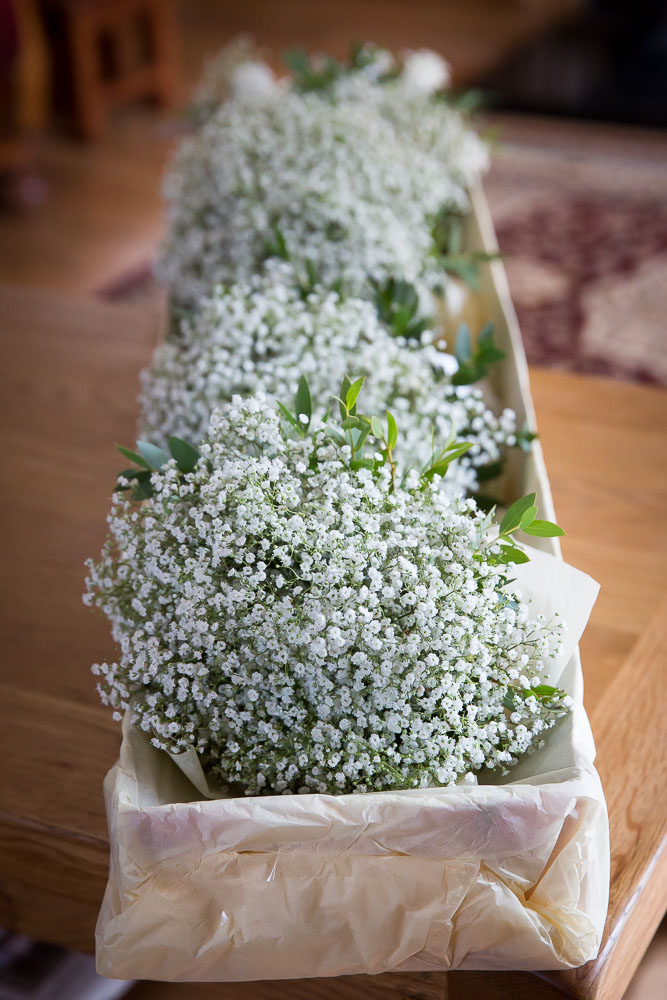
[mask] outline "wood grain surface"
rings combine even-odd
[[[97,701],[89,666],[113,652],[106,622],[81,605],[85,556],[97,554],[105,532],[104,520],[118,462],[112,444],[133,441],[138,369],[147,361],[155,338],[156,316],[144,308],[104,304],[86,297],[0,286],[3,435],[1,510],[3,528],[2,609],[3,656],[0,691],[3,708],[0,744],[4,766],[0,812],[0,925],[81,950],[92,950],[94,921],[106,878],[107,841],[100,782],[116,756],[120,732]],[[600,580],[603,588],[582,645],[587,705],[599,746],[598,762],[610,807],[612,834],[612,898],[607,942],[598,961],[573,974],[552,976],[548,982],[531,974],[462,973],[211,986],[140,985],[135,996],[244,998],[407,997],[413,998],[458,997],[547,997],[562,995],[619,1000],[664,908],[664,855],[660,855],[666,809],[660,767],[665,748],[663,681],[666,649],[667,541],[663,523],[667,496],[667,474],[662,459],[667,438],[667,396],[658,390],[553,372],[533,371],[532,383],[540,431],[560,522],[566,530],[564,557]]]

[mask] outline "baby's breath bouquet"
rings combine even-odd
[[[525,441],[525,434],[517,433],[513,411],[505,408],[497,418],[486,404],[481,389],[472,383],[487,371],[478,358],[503,359],[490,336],[481,338],[482,347],[469,362],[438,349],[434,333],[419,324],[414,328],[383,322],[371,302],[318,286],[301,285],[292,265],[274,260],[260,276],[219,289],[202,301],[196,313],[183,318],[177,334],[157,348],[151,367],[143,374],[141,437],[164,444],[171,434],[197,442],[204,437],[212,410],[229,402],[234,394],[251,395],[260,391],[279,399],[295,391],[301,373],[307,376],[314,398],[323,402],[322,416],[331,384],[338,384],[352,364],[356,373],[371,376],[365,395],[369,411],[388,405],[402,426],[398,450],[406,464],[423,465],[432,453],[433,443],[453,433],[470,441],[470,449],[450,472],[445,484],[449,493],[473,493],[479,486],[479,478],[499,470],[506,447]]]
[[[555,525],[535,519],[534,495],[513,506],[497,532],[471,500],[450,499],[438,483],[470,445],[449,440],[423,469],[401,470],[396,459],[398,428],[393,415],[365,417],[356,411],[363,378],[345,379],[337,403],[337,426],[314,417],[308,382],[301,378],[293,411],[258,396],[233,400],[214,414],[199,452],[178,438],[169,438],[172,456],[145,442],[132,456],[139,465],[121,476],[120,489],[133,489],[129,500],[118,495],[110,520],[110,536],[100,562],[91,565],[87,600],[110,617],[120,649],[119,662],[97,666],[103,700],[120,710],[130,709],[155,746],[177,753],[194,747],[208,776],[253,794],[284,792],[353,792],[446,785],[481,767],[506,769],[536,745],[569,703],[565,693],[543,683],[544,663],[558,652],[560,623],[536,618],[512,590],[512,565],[528,558],[511,540],[518,527],[538,536],[561,533]]]
[[[446,294],[448,272],[473,279],[482,254],[462,255],[456,222],[469,206],[466,190],[486,167],[486,150],[458,109],[435,88],[434,54],[421,53],[401,64],[383,51],[368,46],[355,51],[348,66],[326,61],[324,70],[303,56],[291,56],[292,76],[273,86],[255,57],[239,61],[237,50],[221,59],[226,100],[216,103],[216,86],[198,96],[199,117],[207,119],[200,129],[184,141],[173,162],[165,184],[169,224],[158,269],[176,305],[194,307],[217,283],[245,279],[260,270],[267,257],[288,257],[327,287],[338,284],[348,293],[374,297],[393,280],[413,287],[425,317],[435,311],[433,295]],[[211,67],[210,80],[219,79]]]

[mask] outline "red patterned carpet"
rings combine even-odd
[[[667,384],[667,140],[661,134],[591,125],[512,120],[505,124],[506,144],[500,151],[486,186],[530,363],[657,384]]]

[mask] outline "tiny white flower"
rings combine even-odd
[[[403,76],[406,86],[422,93],[430,94],[443,89],[449,84],[451,76],[449,65],[443,57],[431,50],[423,49],[407,53],[403,60]]]

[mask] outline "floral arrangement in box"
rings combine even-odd
[[[555,521],[538,518],[537,503],[550,514],[549,487],[533,433],[516,426],[532,417],[525,362],[497,263],[482,275],[480,267],[495,256],[473,187],[486,163],[486,149],[469,126],[464,102],[447,92],[448,68],[438,55],[423,51],[396,57],[372,45],[354,47],[347,62],[289,54],[290,77],[279,80],[246,39],[210,63],[191,110],[195,127],[173,160],[165,186],[170,218],[159,269],[171,297],[170,329],[143,378],[141,437],[117,483],[103,554],[90,564],[85,601],[109,617],[119,649],[116,661],[94,665],[101,698],[124,723],[120,760],[104,782],[112,846],[110,876],[97,930],[98,969],[110,977],[219,981],[455,968],[566,968],[591,959],[599,947],[609,875],[606,814],[583,704],[577,644],[598,590],[594,581],[561,562]],[[514,446],[501,506],[479,496]],[[457,329],[466,293],[480,279],[481,321]]]
[[[544,537],[563,533],[554,523],[536,520],[534,494],[517,502],[504,517],[497,536],[474,502],[451,499],[439,486],[449,467],[471,446],[448,439],[421,469],[401,469],[397,462],[398,424],[389,411],[385,421],[357,413],[357,398],[364,379],[342,382],[339,426],[314,419],[309,385],[302,377],[292,413],[260,396],[234,399],[214,415],[200,451],[172,436],[172,456],[145,442],[132,456],[140,465],[122,475],[120,484],[134,499],[118,499],[111,517],[111,536],[100,564],[91,566],[88,600],[109,615],[122,653],[119,663],[98,666],[103,700],[134,715],[155,746],[176,753],[194,747],[213,778],[239,784],[246,793],[297,791],[340,792],[443,785],[483,766],[505,768],[535,744],[569,704],[565,693],[543,683],[543,660],[558,650],[559,623],[534,619],[512,591],[510,566],[528,558],[511,539],[517,529]]]

